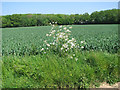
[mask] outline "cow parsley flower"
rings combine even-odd
[[[63,29],[66,30],[68,28],[64,27]]]
[[[61,28],[62,28],[62,24],[61,26],[58,27]]]
[[[76,62],[78,59],[79,58],[75,58]]]
[[[83,41],[81,41],[81,44],[85,42]]]
[[[49,36],[49,34],[46,34],[46,36]]]
[[[75,56],[75,54],[72,55]]]
[[[71,32],[68,28],[66,31],[67,32]]]
[[[43,51],[45,49],[43,48],[40,50]]]
[[[85,46],[81,46],[82,50],[84,47]]]
[[[60,49],[63,50],[63,48]]]
[[[69,46],[67,44],[63,44],[63,47],[66,48]]]
[[[72,56],[69,56],[69,52],[73,51],[74,54],[74,50],[79,46],[81,46],[76,43],[76,39],[74,38],[72,38],[70,37],[71,33],[70,28],[71,30],[72,26],[71,27],[68,25],[66,26],[65,24],[64,26],[60,25],[61,26],[57,27],[56,28],[57,22],[51,22],[55,24],[54,25],[53,24],[50,32],[48,32],[50,33],[45,35],[50,37],[50,41],[49,39],[44,41],[46,45],[47,46],[45,51],[48,50],[52,50],[57,52],[61,54],[62,52],[63,55],[67,55],[68,57],[77,61],[79,59],[74,57],[77,55],[73,54]],[[40,50],[42,51],[45,49],[43,48]],[[84,43],[82,40],[81,43]],[[83,48],[84,48],[84,46],[80,47]],[[51,40],[52,37],[53,40]],[[48,42],[50,43],[47,43]]]
[[[51,45],[49,44],[45,44],[49,47]]]

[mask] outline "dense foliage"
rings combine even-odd
[[[3,57],[2,70],[2,88],[61,88],[71,87],[74,88],[89,88],[95,86],[99,86],[101,82],[106,82],[110,84],[113,84],[119,81],[118,78],[118,58],[117,54],[112,54],[100,52],[86,52],[83,54],[79,52],[75,55],[78,57],[78,60],[72,60],[69,58],[65,57],[63,58],[51,53],[47,53],[47,55],[27,56],[24,57],[12,56]]]
[[[93,12],[90,16],[88,13],[82,14],[73,14],[69,15],[61,14],[17,14],[2,16],[2,27],[20,27],[35,26],[43,26],[50,25],[49,23],[57,21],[58,23],[58,25],[62,25],[65,24],[63,25],[78,24],[111,24],[115,23],[113,24],[119,23],[118,14],[118,10],[120,9],[114,9],[110,10],[106,10],[102,11],[97,12],[99,11]]]
[[[41,50],[42,48],[46,48],[46,43],[44,46],[43,44],[46,39],[48,44],[53,43],[53,39],[51,37],[47,37],[46,34],[50,32],[51,26],[42,26],[40,27],[29,27],[11,28],[3,28],[3,33],[2,50],[2,54],[5,55],[16,55],[20,56],[25,55],[34,55],[41,54]],[[99,51],[106,51],[110,53],[117,53],[118,49],[120,48],[118,40],[118,25],[85,25],[81,26],[77,25],[72,25],[73,29],[72,27],[71,34],[72,36],[71,41],[73,37],[74,38],[76,39],[76,43],[78,43],[80,48],[81,47],[82,47],[81,41],[85,41],[86,43],[83,48],[80,49],[90,51],[90,50]],[[43,46],[45,47],[42,47]]]

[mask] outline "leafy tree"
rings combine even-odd
[[[97,12],[99,11],[97,11],[93,12],[90,16],[88,13],[80,14],[73,14],[69,15],[61,14],[15,14],[11,15],[1,16],[2,18],[2,27],[21,27],[36,26],[44,26],[51,25],[48,23],[57,22],[58,25],[62,25],[77,24],[107,24],[120,23],[120,18],[119,13],[120,9],[113,9],[111,10],[106,10]]]

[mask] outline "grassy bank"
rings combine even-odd
[[[112,54],[100,52],[94,52],[90,51],[92,52],[81,52],[83,53],[78,52],[75,56],[79,59],[77,61],[73,59],[71,59],[67,57],[61,57],[57,55],[50,53],[44,54],[46,55],[28,56],[23,56],[25,57],[19,56],[7,56],[3,57],[2,70],[2,78],[3,78],[2,82],[3,88],[40,88],[49,87],[47,88],[53,87],[51,88],[60,87],[69,87],[86,88],[94,86],[99,86],[100,82],[106,82],[112,84],[116,82],[118,82],[118,59],[117,54]]]

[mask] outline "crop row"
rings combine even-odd
[[[5,28],[3,29],[2,44],[2,55],[11,55],[9,54],[16,55],[34,55],[39,54],[44,42],[44,40],[51,39],[48,37],[46,37],[46,33],[48,33],[50,31],[51,27],[49,26],[43,26],[39,27],[30,27],[12,28]],[[86,43],[86,44],[83,49],[84,50],[102,51],[106,51],[112,53],[117,53],[120,47],[118,41],[118,29],[117,25],[82,25],[84,26],[77,25],[73,25],[73,29],[71,31],[72,35],[76,40],[79,45],[81,45],[81,41],[85,41]]]

